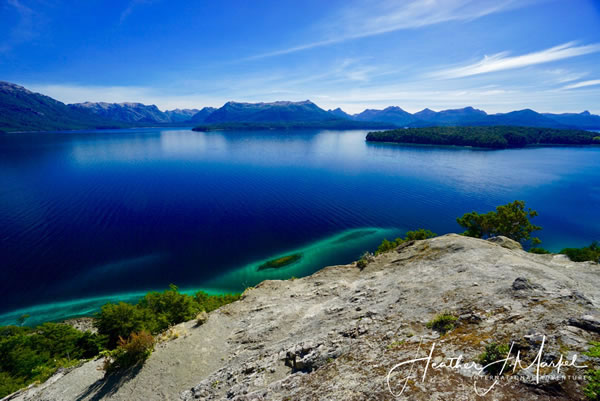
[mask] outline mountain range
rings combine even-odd
[[[153,126],[177,125],[181,126],[200,125],[204,127],[234,125],[253,125],[298,127],[357,128],[454,126],[488,126],[501,125],[556,128],[600,129],[600,116],[588,112],[559,114],[541,113],[528,109],[496,114],[489,114],[473,107],[436,111],[427,108],[415,113],[410,113],[397,106],[391,106],[381,110],[367,109],[360,113],[351,115],[338,108],[333,110],[325,110],[308,100],[298,102],[282,101],[267,103],[243,103],[231,101],[219,108],[206,107],[199,109],[180,109],[161,111],[157,106],[138,103],[117,103],[91,102],[66,104],[41,94],[32,92],[19,85],[0,81],[0,131],[35,131]]]

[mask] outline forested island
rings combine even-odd
[[[288,130],[311,129],[351,130],[352,129],[385,129],[394,128],[393,124],[377,122],[369,122],[346,120],[338,120],[312,121],[269,122],[230,122],[201,125],[193,128],[193,131],[207,132],[207,131],[256,130]]]
[[[292,254],[288,255],[268,261],[260,265],[257,270],[274,269],[286,266],[292,264],[296,262],[302,258],[302,254]]]
[[[468,146],[495,149],[516,148],[535,145],[585,145],[600,144],[600,137],[597,133],[579,130],[504,126],[489,126],[485,127],[441,127],[409,128],[375,132],[368,133],[366,140],[370,142],[386,142],[412,144],[439,145]]]

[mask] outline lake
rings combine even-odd
[[[58,133],[14,134],[0,136],[0,253],[1,273],[0,324],[12,323],[21,314],[30,313],[32,323],[92,313],[105,301],[134,300],[147,290],[162,290],[172,282],[185,290],[203,289],[215,293],[241,290],[264,279],[307,275],[327,265],[347,263],[358,258],[366,250],[374,250],[383,237],[393,238],[410,229],[427,228],[439,234],[462,231],[455,218],[470,210],[485,211],[519,198],[540,213],[533,221],[544,228],[538,235],[546,248],[557,251],[566,246],[582,246],[600,238],[600,147],[544,147],[494,151],[486,150],[365,143],[366,131],[216,132],[201,133],[179,128],[145,129]],[[291,255],[301,255],[288,265],[277,268],[260,269],[268,260]]]

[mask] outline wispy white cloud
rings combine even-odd
[[[0,52],[5,52],[17,45],[27,41],[36,36],[33,20],[34,18],[34,13],[32,9],[27,6],[20,0],[7,0],[4,6],[9,8],[18,14],[18,19],[11,31],[10,35],[1,42],[0,43]]]
[[[304,100],[311,92],[309,88],[326,85],[334,86],[352,83],[368,83],[371,78],[389,73],[383,66],[373,66],[359,58],[346,58],[335,62],[329,67],[313,74],[306,74],[305,70],[267,71],[256,73],[250,72],[216,81],[211,79],[188,80],[177,83],[178,88],[163,90],[156,88],[140,86],[116,86],[85,85],[74,83],[52,84],[27,83],[23,85],[33,91],[45,94],[66,103],[78,103],[87,101],[116,103],[125,102],[140,102],[146,104],[155,104],[161,109],[202,107],[207,106],[220,106],[229,100],[259,101],[280,100]]]
[[[327,18],[325,23],[318,30],[322,39],[248,57],[244,60],[263,58],[282,55],[343,42],[382,34],[400,30],[418,28],[445,22],[460,20],[473,20],[484,16],[513,8],[525,6],[537,0],[525,0],[521,1],[511,0],[414,0],[406,1],[389,0],[379,2],[365,1],[348,8],[338,15]]]
[[[588,75],[588,72],[574,72],[561,68],[543,71],[551,77],[550,83],[558,84],[565,84],[563,83],[579,80]]]
[[[591,80],[583,81],[567,85],[561,88],[566,90],[579,88],[591,86],[600,85],[600,79],[595,79],[597,80]]]
[[[440,70],[429,74],[430,77],[444,79],[460,78],[493,72],[525,67],[593,53],[600,51],[600,44],[594,44],[578,46],[576,42],[569,42],[551,48],[540,51],[517,56],[509,56],[508,52],[497,53],[491,56],[485,56],[482,60],[468,65]]]

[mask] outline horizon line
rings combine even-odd
[[[374,110],[381,111],[390,108],[396,107],[410,114],[415,114],[426,110],[430,110],[437,113],[445,111],[456,110],[472,109],[482,111],[488,115],[503,114],[519,111],[523,111],[530,110],[540,114],[578,114],[589,113],[592,115],[600,116],[600,111],[598,114],[591,112],[589,108],[579,111],[562,111],[558,112],[546,111],[539,111],[531,107],[527,107],[519,109],[508,109],[504,111],[488,112],[484,108],[471,105],[435,109],[427,106],[412,112],[396,104],[389,104],[381,108],[365,107],[362,111],[354,113],[348,113],[340,106],[328,108],[320,106],[309,98],[302,100],[290,100],[258,101],[254,102],[246,101],[227,100],[219,106],[210,105],[206,104],[202,106],[179,106],[174,108],[160,107],[155,103],[144,103],[141,101],[122,101],[118,102],[102,101],[94,101],[88,100],[81,102],[66,102],[38,91],[29,89],[28,88],[36,85],[19,84],[4,80],[0,80],[0,84],[7,84],[17,86],[35,94],[49,97],[66,105],[73,105],[89,103],[96,104],[104,103],[121,105],[128,104],[140,104],[144,106],[155,106],[159,111],[164,112],[178,110],[201,110],[208,107],[218,109],[229,103],[252,104],[272,104],[280,102],[295,103],[301,103],[310,102],[325,111],[330,111],[338,109],[351,116],[357,115],[369,110]],[[356,101],[351,102],[356,104]]]

